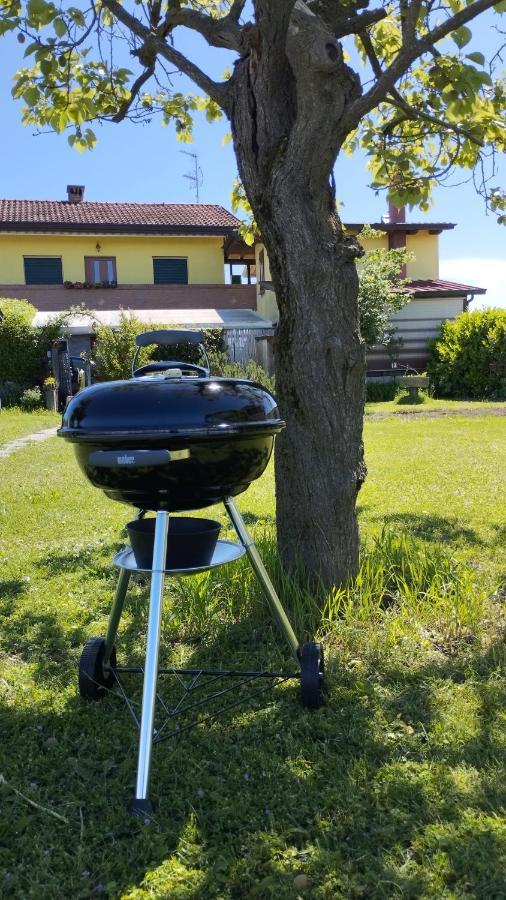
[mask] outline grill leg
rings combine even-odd
[[[299,643],[270,578],[234,499],[229,497],[224,500],[225,507],[239,539],[244,547],[253,570],[264,592],[272,614],[288,644],[295,659],[299,664]]]
[[[167,538],[169,521],[169,512],[159,510],[156,515],[155,533],[148,621],[146,654],[145,661],[137,776],[135,796],[129,807],[131,812],[138,814],[151,812],[153,807],[148,797],[156,694],[163,594],[165,576],[164,572],[166,561]]]
[[[106,643],[103,662],[104,666],[108,664],[115,640],[130,580],[131,575],[130,571],[121,568],[114,602],[111,610],[106,637]]]

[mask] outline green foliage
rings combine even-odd
[[[23,387],[37,382],[41,383],[47,371],[47,354],[55,340],[60,337],[68,319],[78,314],[89,314],[84,308],[75,307],[56,316],[44,325],[35,327],[31,324],[37,310],[27,301],[0,298],[0,374],[0,385],[8,381]],[[7,394],[12,397],[17,391],[8,388]]]
[[[506,399],[506,309],[489,309],[487,310],[463,313],[454,320],[443,323],[440,336],[432,345],[428,370],[436,397],[454,397]]]
[[[25,301],[9,300],[0,299],[0,356],[0,383],[7,381],[23,384],[33,382],[42,362],[41,355],[41,350],[36,329],[33,328],[31,323],[36,313],[35,308]]]
[[[366,403],[393,401],[399,392],[399,387],[392,378],[388,381],[379,383],[380,382],[368,381],[366,383]]]
[[[25,389],[20,397],[19,404],[24,411],[29,412],[39,408],[43,405],[42,393],[39,387]]]
[[[255,238],[257,233],[257,229],[251,206],[249,202],[242,182],[237,177],[234,181],[231,197],[232,208],[235,213],[241,213],[246,217],[242,219],[239,231],[243,239],[247,245],[252,246],[255,242]]]
[[[345,150],[350,153],[360,146],[368,156],[373,188],[388,189],[394,202],[428,209],[435,184],[448,178],[456,167],[478,172],[479,188],[489,208],[498,214],[498,222],[506,222],[506,194],[482,173],[493,148],[502,151],[506,148],[504,121],[506,94],[503,76],[495,77],[494,68],[502,62],[501,52],[491,53],[490,63],[473,43],[472,22],[485,9],[469,0],[455,0],[435,5],[428,0],[417,3],[390,3],[386,8],[386,16],[366,29],[360,29],[360,17],[350,34],[364,65],[372,68],[377,84],[386,69],[393,66],[397,73],[394,83],[377,90],[370,112],[366,110],[356,130],[352,122]],[[173,123],[178,140],[191,141],[194,113],[202,111],[211,122],[223,115],[216,98],[202,97],[170,90],[170,84],[150,77],[157,52],[161,58],[168,47],[172,66],[193,78],[202,91],[211,84],[173,44],[181,16],[198,9],[198,15],[186,21],[190,29],[205,35],[215,18],[225,18],[231,7],[229,0],[213,0],[168,4],[164,29],[153,24],[150,32],[139,9],[132,23],[126,10],[111,12],[106,3],[82,10],[70,3],[47,0],[0,0],[0,35],[15,30],[21,43],[26,43],[26,65],[17,71],[12,96],[24,102],[23,121],[31,126],[70,132],[69,143],[80,152],[94,148],[97,139],[91,123],[103,121],[121,121],[127,115],[137,121],[148,121],[157,113],[165,125]],[[130,29],[140,32],[130,64],[139,66],[136,72],[124,66],[123,42],[133,38]],[[255,25],[244,23],[238,47],[247,46],[245,29]],[[503,0],[493,7],[498,19],[506,10]],[[430,38],[445,23],[447,34],[435,36],[432,50]],[[243,236],[251,238],[251,223],[245,223]],[[235,77],[228,72],[223,77],[223,84]],[[367,76],[364,87],[375,91]],[[461,15],[452,30],[452,16]],[[160,12],[151,12],[157,22]]]
[[[18,406],[24,387],[10,380],[0,382],[0,406],[8,408]]]
[[[432,191],[436,184],[446,181],[457,166],[471,172],[480,166],[486,167],[486,147],[493,147],[502,153],[506,148],[506,136],[503,123],[506,106],[506,89],[503,77],[492,78],[493,63],[489,66],[480,50],[464,53],[473,38],[472,30],[465,24],[449,33],[449,39],[438,48],[437,57],[430,54],[421,57],[400,79],[400,103],[380,102],[376,109],[362,119],[358,130],[349,136],[345,150],[350,155],[360,146],[369,158],[368,168],[372,176],[372,188],[388,190],[390,197],[397,206],[418,206],[424,211],[430,208]],[[370,36],[374,52],[382,64],[390,65],[396,57],[402,44],[401,16],[392,6],[388,16],[371,30]],[[484,177],[476,180],[476,185],[491,210],[499,213],[498,223],[506,223],[506,196],[501,189],[490,185]],[[471,4],[453,0],[449,5],[453,15]],[[361,38],[356,37],[356,45],[365,63],[368,56]],[[419,21],[422,34],[423,9],[427,4],[422,3]],[[496,12],[504,12],[497,4]]]
[[[98,380],[122,380],[130,377],[132,359],[136,349],[135,339],[137,335],[149,329],[136,317],[128,315],[121,311],[119,327],[114,330],[108,326],[101,325],[95,326],[95,338],[92,353],[95,364],[94,375]],[[144,359],[139,359],[139,365],[143,365]],[[146,356],[144,350],[142,356]]]
[[[211,365],[211,372],[215,375],[225,377],[246,379],[257,383],[268,389],[271,393],[275,393],[275,380],[274,376],[269,376],[265,370],[255,360],[251,359],[244,365],[238,362],[232,362],[228,361],[225,353],[213,354],[210,359]]]
[[[408,261],[414,258],[405,248],[387,250],[380,248],[366,252],[359,265],[359,293],[358,297],[361,333],[368,347],[389,342],[394,330],[390,324],[390,315],[410,302],[412,295],[404,287],[406,280],[399,277],[400,270]],[[359,237],[375,238],[382,236],[371,228],[365,227]]]

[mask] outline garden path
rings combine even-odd
[[[3,447],[0,448],[0,459],[3,459],[32,442],[38,442],[43,441],[57,434],[57,427],[52,427],[38,432],[33,433],[6,443]]]

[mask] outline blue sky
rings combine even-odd
[[[34,135],[33,129],[21,125],[21,104],[13,101],[10,93],[12,75],[23,62],[23,47],[10,35],[0,40],[0,106],[2,129],[0,148],[0,196],[8,198],[65,199],[67,183],[85,184],[87,200],[166,202],[194,202],[190,182],[183,176],[191,169],[192,161],[180,151],[187,150],[197,153],[204,177],[200,201],[218,203],[230,208],[230,190],[237,169],[231,143],[223,146],[223,138],[229,130],[225,120],[210,126],[202,116],[197,121],[192,146],[177,143],[173,128],[163,128],[156,119],[147,126],[128,123],[98,127],[98,145],[92,153],[80,154],[70,148],[65,135]],[[412,221],[434,220],[458,223],[457,228],[440,236],[440,277],[477,285],[489,289],[481,305],[506,305],[506,227],[497,225],[494,215],[486,215],[482,202],[470,184],[439,188],[434,195],[434,205],[429,214],[423,215],[414,210],[407,217]],[[337,192],[344,221],[375,221],[386,211],[385,195],[377,196],[369,187],[364,157],[339,160],[336,167]],[[231,56],[224,51],[209,50],[198,37],[183,32],[182,44],[177,44],[216,77],[230,64]],[[488,57],[496,46],[497,36],[491,28],[492,20],[484,16],[482,23],[472,26],[475,36],[468,49],[481,50]],[[187,90],[189,86],[186,80],[176,75],[173,89]],[[498,183],[506,187],[506,164],[503,159]]]

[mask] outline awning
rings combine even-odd
[[[84,316],[76,316],[68,320],[66,331],[70,334],[92,334],[94,324],[109,326],[114,329],[119,326],[121,313],[135,317],[147,324],[151,324],[204,329],[220,328],[225,329],[268,329],[273,327],[273,322],[264,318],[252,310],[244,309],[178,309],[132,310],[102,310],[95,318],[88,315]],[[36,313],[32,325],[40,326],[57,317],[61,313],[48,311]]]

